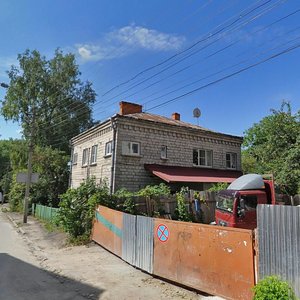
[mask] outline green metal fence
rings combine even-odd
[[[32,204],[32,214],[37,217],[43,220],[49,221],[53,220],[58,212],[59,208],[54,208],[41,205],[37,204]]]

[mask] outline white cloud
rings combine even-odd
[[[182,47],[182,46],[185,41],[185,37],[172,34],[163,33],[155,30],[133,25],[129,25],[117,30],[114,30],[104,35],[102,39],[97,43],[93,43],[79,44],[75,45],[76,52],[83,62],[90,61],[99,61],[122,57],[143,49],[150,51],[168,51],[177,50]]]

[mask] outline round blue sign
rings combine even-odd
[[[157,228],[157,235],[158,239],[162,242],[166,242],[168,240],[169,236],[169,231],[166,225],[162,224],[160,224]]]

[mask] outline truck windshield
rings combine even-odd
[[[234,202],[234,198],[231,198],[223,197],[219,195],[217,195],[217,201],[216,206],[218,209],[226,211],[232,213],[233,211]]]

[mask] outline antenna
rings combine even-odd
[[[197,118],[197,126],[199,126],[199,117],[201,116],[201,112],[199,108],[195,108],[193,111],[193,117]]]

